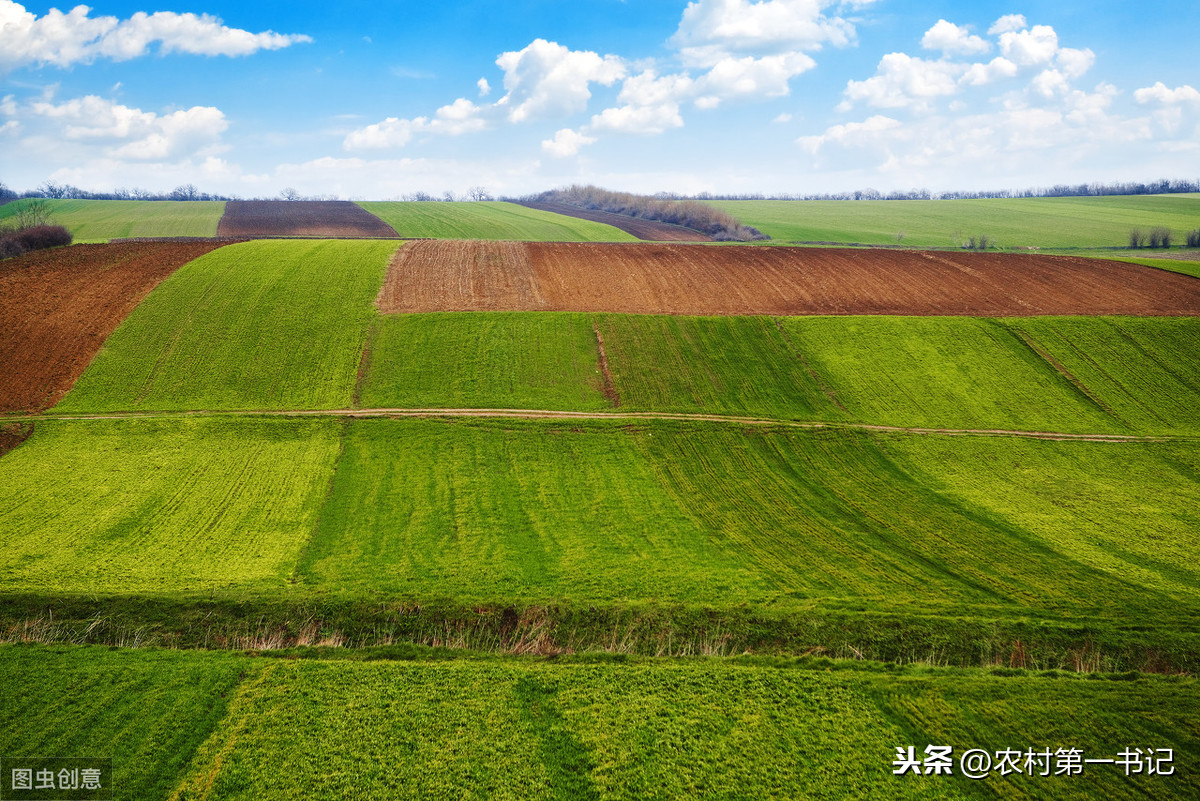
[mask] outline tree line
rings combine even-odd
[[[654,197],[678,200],[827,200],[844,201],[867,200],[920,200],[987,199],[1054,197],[1084,197],[1200,193],[1200,180],[1164,179],[1150,182],[1089,183],[1071,185],[1059,184],[1048,187],[1013,190],[973,191],[950,191],[936,192],[925,189],[914,189],[884,193],[870,188],[837,193],[786,193],[769,195],[760,193],[720,194],[706,192],[693,195],[660,193]]]

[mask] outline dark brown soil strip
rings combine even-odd
[[[603,338],[597,325],[593,326],[597,342],[598,366],[603,377],[603,383],[602,394],[613,403],[614,408],[619,408],[621,404],[619,394],[615,387],[615,385],[607,357]]]
[[[654,241],[709,242],[714,241],[710,236],[692,229],[659,221],[643,219],[599,210],[591,210],[564,203],[542,202],[517,202],[521,205],[534,209],[606,224],[630,234],[644,241]]]
[[[370,238],[397,238],[396,231],[380,219],[356,204],[348,201],[298,201],[266,200],[262,201],[230,201],[226,203],[225,212],[218,226],[218,236],[250,237],[275,237]]]
[[[112,331],[155,286],[182,265],[225,244],[220,242],[196,241],[184,243],[156,242],[78,245],[36,252],[0,261],[0,413],[49,409],[72,387]]]

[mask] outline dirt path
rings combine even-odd
[[[1003,429],[964,429],[890,426],[862,423],[805,421],[700,413],[638,412],[588,412],[530,409],[428,408],[348,408],[320,410],[264,410],[157,412],[122,412],[87,414],[59,414],[47,413],[8,417],[9,422],[34,422],[42,420],[106,420],[249,416],[369,418],[480,418],[546,420],[578,420],[715,422],[739,425],[803,429],[858,430],[875,432],[926,435],[1019,437],[1045,440],[1120,443],[1192,440],[1197,437],[1169,435],[1132,435],[1011,430]]]

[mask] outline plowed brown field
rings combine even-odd
[[[590,210],[564,203],[542,202],[518,202],[527,207],[610,225],[644,241],[659,242],[712,242],[712,238],[704,233],[688,228],[658,221],[638,218],[597,210]]]
[[[182,265],[226,243],[208,242],[123,243],[84,245],[35,252],[0,263],[0,412],[43,410],[53,405],[70,389],[117,325],[158,283]]]
[[[1061,256],[885,250],[715,246],[666,244],[517,243],[426,241],[408,243],[397,251],[377,303],[383,312],[474,310],[548,310],[711,315],[738,314],[806,315],[813,314],[965,315],[980,316],[1073,315],[1200,315],[1200,279],[1130,264]]]
[[[369,238],[394,238],[398,236],[393,228],[359,206],[349,201],[269,201],[228,201],[218,228],[218,236],[245,237],[276,237]]]

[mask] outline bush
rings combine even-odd
[[[1135,228],[1131,230],[1129,237],[1129,247],[1132,249],[1139,249],[1146,246],[1147,240],[1147,235],[1141,228]]]
[[[1155,227],[1150,231],[1148,239],[1150,248],[1170,248],[1171,244],[1172,234],[1169,228],[1163,227]]]
[[[1200,247],[1200,229],[1198,229],[1188,232],[1186,237],[1187,247]]]
[[[0,236],[0,258],[7,258],[20,255],[26,252],[71,244],[73,240],[71,233],[64,227],[53,225],[38,225],[38,226],[3,232]]]

